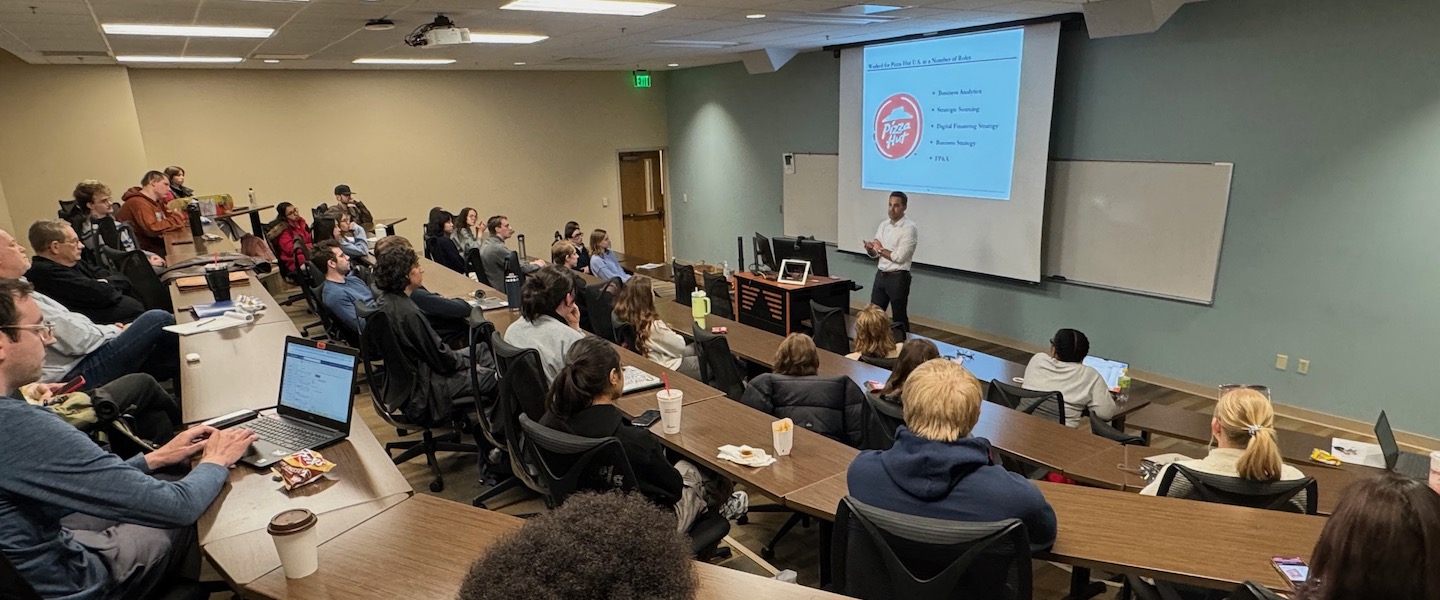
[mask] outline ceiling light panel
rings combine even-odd
[[[405,58],[359,58],[352,61],[353,64],[368,65],[446,65],[455,63],[456,59],[427,59]]]
[[[470,34],[470,43],[487,44],[530,44],[549,39],[549,36],[543,35],[519,34],[491,33],[479,33],[472,31]]]
[[[122,55],[116,57],[117,62],[128,63],[238,63],[243,61],[242,57],[197,56],[170,56],[138,55]]]
[[[675,7],[671,3],[615,0],[515,0],[499,8],[506,10],[515,10],[627,16],[644,16]]]
[[[102,31],[109,35],[169,36],[176,37],[259,38],[269,38],[274,32],[273,28],[206,26],[142,24],[107,23],[102,25]]]

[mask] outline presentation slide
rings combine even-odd
[[[914,263],[1031,282],[1040,281],[1049,148],[1060,27],[1056,22],[871,45],[841,51],[837,193],[837,245],[841,251],[864,253],[863,242],[875,238],[891,191],[903,191],[910,197],[906,217],[918,225]]]
[[[910,43],[868,47],[864,49],[863,112],[871,143],[866,145],[862,159],[862,187],[873,190],[903,189],[909,192],[1003,200],[1010,198],[1016,139],[1024,29],[1010,29]]]

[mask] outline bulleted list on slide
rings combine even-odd
[[[930,40],[866,47],[863,59],[863,118],[868,137],[862,157],[862,188],[878,190],[900,189],[912,192],[1002,200],[1010,199],[1016,142],[1024,30],[1017,28]]]

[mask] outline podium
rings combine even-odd
[[[736,321],[781,335],[804,330],[800,322],[811,317],[810,300],[828,306],[848,308],[852,281],[846,278],[809,275],[804,286],[779,283],[772,278],[745,272],[736,272],[734,276]]]

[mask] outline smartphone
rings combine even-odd
[[[65,385],[54,395],[62,395],[72,393],[81,390],[86,382],[85,378],[82,376],[78,376],[64,384]]]
[[[1299,557],[1272,557],[1272,564],[1277,571],[1295,587],[1299,586],[1308,580],[1309,572],[1309,568],[1306,562]]]
[[[871,380],[864,382],[867,388],[872,391],[878,391],[884,388],[884,384],[880,382]]]
[[[721,326],[716,326],[711,328],[711,334],[724,334],[728,333],[728,328]]]
[[[661,416],[659,410],[651,409],[645,411],[631,421],[631,424],[638,427],[649,427],[659,420]]]

